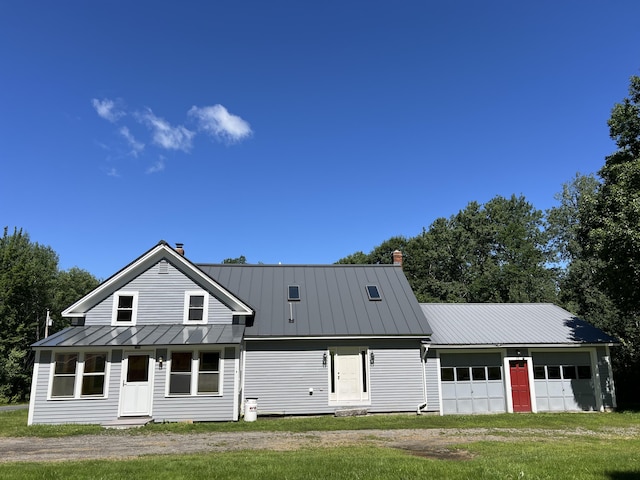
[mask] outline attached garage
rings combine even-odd
[[[497,413],[506,411],[506,404],[501,355],[498,351],[491,353],[440,353],[442,400],[442,409],[445,414],[456,413],[460,414],[483,413]]]

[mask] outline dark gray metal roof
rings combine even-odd
[[[203,344],[238,344],[242,342],[244,325],[208,325],[194,326],[172,325],[144,325],[130,327],[96,326],[69,327],[32,345],[34,347],[50,347],[123,346],[178,345]]]
[[[255,310],[255,321],[246,327],[245,337],[338,336],[401,336],[405,335],[426,336],[431,335],[431,328],[426,320],[401,268],[393,265],[243,265],[239,264],[201,265],[197,266]],[[378,301],[368,300],[366,285],[377,285],[382,298]],[[288,302],[288,285],[299,285],[300,301]]]
[[[541,344],[618,343],[615,339],[588,323],[576,317],[569,312],[553,304],[462,304],[421,304],[421,308],[433,328],[432,344],[445,345],[488,345]]]

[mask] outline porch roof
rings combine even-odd
[[[201,325],[197,326],[173,325],[143,325],[139,326],[122,327],[112,326],[83,326],[69,327],[49,337],[34,343],[31,347],[48,348],[54,347],[129,346],[174,345],[225,344],[239,344],[242,340],[245,326],[241,325]]]

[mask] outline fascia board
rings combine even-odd
[[[170,257],[173,261],[182,266],[190,275],[209,287],[226,304],[234,310],[233,315],[254,315],[253,309],[240,300],[168,245],[161,243],[156,246],[106,280],[88,294],[62,312],[62,317],[84,317],[88,310],[112,293],[116,291],[143,271],[149,268],[163,258]]]

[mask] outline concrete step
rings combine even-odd
[[[111,429],[122,429],[139,428],[143,426],[152,421],[152,418],[148,416],[142,417],[122,417],[115,419],[111,421],[104,422],[100,425],[104,428]]]

